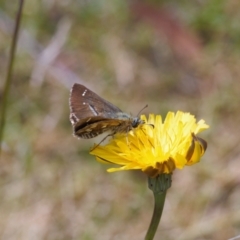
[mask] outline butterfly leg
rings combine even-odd
[[[128,136],[129,136],[129,131],[131,131],[131,129],[129,126],[126,132],[126,142],[130,150],[130,144]]]
[[[152,147],[154,148],[154,146],[151,140],[151,139],[148,138],[148,140]],[[146,132],[141,128],[142,132],[147,136]],[[154,125],[150,124],[148,125],[154,128]]]
[[[111,133],[106,136],[95,146],[94,147],[94,148],[90,150],[92,151],[97,148],[97,147],[109,137],[111,136],[114,137],[114,136],[116,133],[117,132],[112,132],[114,133]]]

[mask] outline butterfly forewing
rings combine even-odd
[[[131,130],[135,125],[133,127],[133,119],[128,114],[124,113],[117,107],[106,100],[102,98],[84,86],[80,84],[74,84],[71,91],[70,100],[70,120],[73,126],[75,135],[82,138],[91,138],[95,137],[100,134],[109,130],[112,131],[112,135],[118,132],[127,132]],[[135,122],[137,121],[137,125],[138,125],[144,122],[139,118],[135,118]]]
[[[92,117],[96,117],[98,116],[104,118],[113,118],[118,116],[117,114],[118,112],[122,112],[119,108],[115,106],[106,100],[102,98],[84,86],[79,84],[74,84],[72,88],[70,99],[70,104],[71,114],[74,114],[79,120],[83,120],[87,119],[91,116]]]
[[[70,115],[70,120],[73,125],[75,135],[84,138],[91,138],[111,129],[110,126],[114,126],[119,124],[118,121],[111,123],[113,119],[117,118],[119,112],[123,112],[119,108],[102,98],[84,86],[79,84],[74,84],[71,91],[70,102],[70,108],[71,112]]]

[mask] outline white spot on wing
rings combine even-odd
[[[89,107],[92,112],[96,117],[98,114],[94,108],[90,105],[89,106]]]
[[[86,89],[82,94],[82,96],[86,96],[85,95],[87,91]]]
[[[70,116],[70,121],[72,125],[75,125],[79,120],[74,113],[71,113]]]

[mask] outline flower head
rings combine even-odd
[[[93,155],[95,155],[97,160],[103,163],[111,163],[119,165],[121,167],[108,169],[108,172],[112,172],[122,170],[128,170],[139,169],[146,173],[149,177],[155,177],[162,173],[171,173],[176,168],[181,169],[186,165],[190,165],[199,162],[207,147],[207,143],[202,139],[196,136],[200,132],[208,128],[208,126],[203,119],[197,122],[194,116],[189,113],[184,113],[179,111],[175,114],[169,111],[163,123],[162,116],[151,114],[148,119],[144,115],[140,118],[146,122],[142,125],[126,134],[117,134],[104,146],[99,145],[90,152]]]

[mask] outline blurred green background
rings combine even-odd
[[[102,137],[91,140],[78,140],[72,136],[68,105],[69,91],[74,82],[82,83],[126,112],[135,115],[148,103],[148,108],[144,110],[145,114],[153,113],[165,116],[168,111],[186,111],[196,115],[198,120],[203,119],[210,125],[210,129],[199,135],[208,141],[208,149],[200,163],[174,172],[172,186],[168,192],[162,219],[155,239],[176,240],[210,240],[229,239],[240,235],[240,93],[240,1],[234,0],[153,1],[91,0],[78,0],[40,1],[33,0],[25,2],[21,29],[9,99],[2,154],[0,162],[0,238],[6,240],[20,239],[27,240],[96,240],[136,240],[143,239],[151,219],[153,208],[153,195],[147,187],[147,178],[143,173],[135,171],[121,172],[110,174],[106,172],[107,166],[99,164],[88,152],[93,143],[98,143]],[[19,1],[1,1],[0,3],[0,102],[5,78],[14,21]]]

